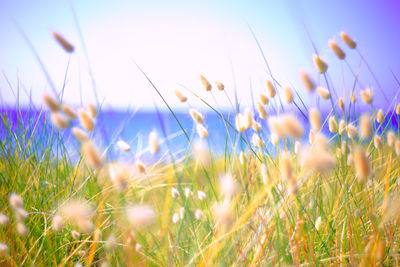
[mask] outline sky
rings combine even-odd
[[[339,32],[344,30],[357,41],[359,52],[367,61],[391,101],[399,89],[392,72],[400,78],[400,54],[397,47],[400,42],[400,28],[397,21],[400,16],[400,1],[335,0],[273,1],[225,1],[205,0],[201,1],[121,0],[87,0],[83,1],[61,0],[0,0],[0,7],[0,101],[1,105],[15,105],[17,98],[21,105],[28,105],[32,100],[35,105],[40,105],[43,92],[53,93],[34,53],[38,54],[59,93],[65,82],[63,101],[76,106],[99,102],[105,107],[119,108],[134,107],[152,109],[155,104],[162,108],[164,104],[134,63],[138,64],[154,83],[171,106],[177,108],[187,108],[187,104],[181,104],[173,94],[176,88],[189,97],[189,105],[196,106],[201,104],[192,91],[222,108],[230,106],[225,93],[215,91],[211,94],[206,92],[200,83],[199,74],[205,75],[212,83],[217,80],[224,83],[227,95],[233,100],[236,87],[239,101],[243,106],[251,106],[252,97],[265,90],[265,82],[269,77],[266,65],[251,32],[255,33],[274,76],[281,84],[296,88],[305,102],[312,104],[314,97],[305,92],[299,77],[299,69],[307,70],[319,85],[326,86],[324,79],[315,70],[312,60],[313,51],[312,40],[318,52],[329,64],[328,73],[330,85],[340,95],[350,91],[354,81],[351,71],[359,72],[361,85],[356,90],[371,87],[374,93],[376,105],[388,107],[377,85],[357,51],[350,50],[339,37]],[[75,46],[75,53],[67,54],[52,37],[51,31],[59,32]],[[348,65],[338,60],[328,47],[328,39],[335,39],[345,52]],[[97,100],[95,96],[90,72],[95,79]],[[34,47],[35,53],[30,48],[24,34]],[[84,46],[79,34],[80,29],[84,40]]]

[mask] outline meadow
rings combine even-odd
[[[374,106],[374,99],[385,93],[378,83],[376,89],[363,88],[354,71],[353,86],[337,97],[326,77],[329,73],[328,63],[316,54],[311,58],[321,79],[321,85],[305,71],[300,72],[304,90],[321,105],[329,107],[328,116],[322,116],[319,107],[304,102],[294,88],[282,86],[270,73],[261,94],[255,97],[253,107],[243,107],[233,101],[230,113],[225,113],[190,90],[173,92],[182,103],[189,103],[193,99],[200,99],[208,110],[219,118],[222,128],[224,149],[217,153],[210,144],[209,126],[202,112],[189,105],[186,113],[191,117],[195,135],[182,125],[174,109],[165,101],[170,116],[180,128],[176,133],[167,133],[162,116],[154,120],[161,130],[149,132],[140,151],[135,151],[130,142],[119,138],[110,139],[108,143],[96,137],[102,135],[102,105],[91,104],[83,107],[73,107],[62,101],[61,94],[43,93],[44,109],[22,111],[18,107],[11,113],[4,108],[1,113],[0,206],[0,266],[220,266],[357,265],[362,266],[399,265],[399,167],[400,143],[398,125],[400,109],[396,96],[389,96],[391,102],[385,107]],[[352,37],[343,32],[339,41],[330,40],[327,45],[340,61],[346,62],[346,53],[358,53],[366,65]],[[208,93],[228,97],[223,82],[212,82],[200,74],[199,81]],[[75,48],[60,34],[54,33],[55,40],[70,54]],[[177,134],[189,144],[183,150],[175,151],[171,142]],[[163,100],[163,96],[144,71],[142,72]],[[285,107],[293,107],[292,111],[285,111]]]

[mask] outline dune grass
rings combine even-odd
[[[324,76],[328,90],[323,90],[325,99],[316,94],[315,97],[331,105],[331,120],[318,118],[319,110],[309,118],[307,114],[312,106],[307,106],[293,87],[287,90],[289,103],[283,103],[283,89],[272,77],[277,96],[271,96],[271,91],[264,89],[270,103],[249,111],[236,106],[230,116],[237,118],[236,124],[211,104],[201,99],[206,107],[220,116],[225,126],[225,154],[217,155],[205,145],[210,138],[207,127],[198,131],[203,140],[203,147],[181,126],[188,143],[188,150],[178,158],[170,148],[165,130],[158,134],[168,153],[162,156],[158,151],[159,140],[153,135],[149,145],[154,154],[162,160],[143,165],[137,161],[129,164],[107,158],[107,150],[117,142],[100,146],[92,136],[89,121],[97,116],[90,108],[79,112],[82,127],[77,119],[66,119],[66,112],[61,110],[58,98],[51,98],[54,106],[46,102],[50,108],[24,114],[16,110],[11,120],[6,110],[1,113],[0,212],[8,217],[0,226],[0,266],[76,266],[80,265],[91,266],[177,265],[224,266],[263,265],[399,265],[399,227],[398,218],[400,207],[398,192],[400,141],[392,130],[400,112],[393,102],[381,123],[375,123],[377,110],[362,97],[357,97],[357,103],[369,109],[367,124],[362,126],[359,112],[351,101],[346,108],[341,108],[326,79],[326,67],[319,61],[316,68]],[[51,116],[62,113],[69,127],[79,127],[89,136],[79,138],[53,126],[65,127]],[[306,117],[313,129],[304,134],[304,126],[296,117]],[[294,105],[298,112],[297,116],[285,115],[284,106]],[[216,91],[202,75],[201,80],[210,94],[224,93]],[[24,200],[22,206],[9,198],[14,192]],[[194,124],[203,125],[203,117],[193,112]],[[155,85],[152,84],[179,124],[178,119]],[[187,98],[177,94],[183,102],[199,96],[195,92]],[[354,87],[349,89],[343,97],[349,97],[358,82],[355,75]],[[129,145],[119,142],[120,150],[129,151]],[[78,201],[74,209],[67,209],[73,200]],[[267,118],[263,120],[262,107],[268,110]],[[62,223],[57,225],[56,216],[61,216]],[[343,127],[351,123],[357,127],[354,134],[352,126]],[[20,225],[25,225],[29,232],[23,232]],[[219,90],[230,90],[218,84]],[[89,115],[89,119],[81,115],[82,111]],[[22,215],[27,210],[27,219]],[[158,123],[164,124],[160,116]]]

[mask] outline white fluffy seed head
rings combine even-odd
[[[187,97],[182,94],[179,90],[174,90],[174,92],[176,96],[180,101],[181,102],[183,103],[187,101]]]
[[[266,83],[268,93],[270,98],[274,98],[275,94],[276,96],[276,91],[274,86],[271,80],[267,80]]]
[[[360,92],[361,98],[365,104],[371,104],[373,100],[373,94],[371,90],[372,89],[366,88],[368,89],[363,90]]]
[[[314,146],[307,148],[303,149],[303,150],[300,156],[301,161],[301,165],[304,169],[309,170],[309,169],[320,173],[325,173],[333,169],[336,165],[336,161],[334,157],[326,150],[323,147],[319,146]]]
[[[64,225],[64,223],[62,217],[59,215],[55,215],[53,218],[52,222],[52,226],[55,231],[59,231],[63,229]]]
[[[262,163],[260,169],[260,171],[263,182],[265,185],[269,184],[270,180],[268,173],[267,167],[265,163]]]
[[[387,132],[386,137],[387,139],[387,143],[389,147],[393,147],[395,143],[395,139],[396,139],[394,132],[390,130],[390,131]]]
[[[50,94],[44,93],[42,96],[43,100],[45,104],[52,112],[56,112],[59,111],[60,107],[60,103],[54,98],[49,95]]]
[[[197,193],[199,200],[204,200],[206,198],[206,194],[202,191],[198,190]]]
[[[260,137],[258,134],[254,133],[252,137],[252,141],[253,145],[259,148],[263,148],[265,144],[264,143],[264,142]]]
[[[304,130],[300,122],[293,115],[289,114],[285,114],[283,115],[277,116],[273,116],[269,117],[268,121],[268,125],[272,133],[281,138],[287,135],[288,136],[293,137],[297,139],[304,135]]]
[[[0,214],[0,226],[5,225],[6,225],[10,222],[9,217],[4,214]]]
[[[81,129],[77,127],[73,127],[72,130],[71,130],[76,139],[80,142],[83,143],[87,142],[89,139],[86,133]]]
[[[345,106],[344,101],[342,97],[339,97],[338,102],[339,107],[342,109],[343,112],[345,110]]]
[[[81,124],[83,128],[89,131],[93,131],[95,126],[95,124],[93,120],[89,114],[83,109],[79,109],[78,112],[79,119]]]
[[[332,133],[336,133],[338,131],[338,127],[336,119],[332,116],[331,116],[328,121],[329,129],[330,132]]]
[[[171,190],[171,194],[172,198],[175,198],[180,196],[180,194],[178,190],[176,188],[172,187]]]
[[[395,152],[397,156],[400,156],[400,140],[398,139],[396,139],[395,142]]]
[[[382,109],[379,109],[377,113],[377,122],[381,124],[384,122],[384,113]]]
[[[9,202],[10,204],[14,209],[19,208],[23,208],[23,202],[22,198],[18,195],[14,193],[11,193],[10,197],[9,198]]]
[[[184,190],[184,193],[187,198],[191,196],[193,196],[193,192],[189,189],[191,188],[186,187]]]
[[[360,181],[366,180],[370,173],[370,164],[367,156],[365,152],[366,151],[360,150],[362,149],[357,149],[354,153],[353,157],[356,173],[357,176]]]
[[[327,89],[322,87],[318,87],[317,90],[318,94],[323,98],[326,99],[330,99],[330,93]]]
[[[231,174],[227,173],[222,175],[219,178],[219,188],[221,193],[227,198],[229,198],[233,196],[236,191],[238,187],[238,185],[236,181],[234,179]]]
[[[194,144],[194,152],[196,159],[197,163],[199,163],[205,166],[209,165],[210,163],[210,155],[208,150],[203,141],[197,140]]]
[[[139,160],[137,160],[135,164],[135,166],[138,172],[139,171],[140,173],[144,173],[146,172],[146,168],[144,164],[144,163]]]
[[[297,140],[295,143],[294,150],[295,153],[298,154],[300,153],[301,149],[301,142]]]
[[[345,54],[344,52],[334,40],[329,40],[329,42],[328,43],[330,48],[340,60],[343,60],[345,58]]]
[[[64,112],[68,118],[68,119],[72,120],[77,118],[77,113],[69,106],[65,104],[64,105],[63,103],[61,107]]]
[[[16,230],[18,234],[22,236],[26,236],[29,232],[29,231],[25,224],[21,222],[17,222],[16,226]]]
[[[288,103],[292,103],[293,99],[293,97],[291,89],[289,87],[285,87],[284,90],[285,101]]]
[[[117,143],[116,143],[119,149],[125,151],[125,152],[129,152],[131,149],[130,145],[124,141],[122,140],[118,140]]]
[[[189,111],[190,114],[192,118],[196,123],[201,124],[203,123],[203,117],[201,113],[194,109],[192,107]]]
[[[87,233],[93,230],[92,218],[94,215],[94,210],[90,205],[85,202],[78,200],[69,200],[65,205],[61,207],[60,212],[64,220],[77,226],[82,232]]]
[[[126,212],[127,218],[131,225],[135,227],[142,227],[150,225],[154,220],[156,215],[154,211],[150,206],[144,205],[131,205],[126,208]]]
[[[181,220],[182,218],[183,220],[185,211],[184,207],[182,207],[179,209],[179,214]]]
[[[253,121],[252,124],[252,129],[257,132],[260,132],[261,130],[261,124],[255,121]]]
[[[338,131],[339,135],[344,135],[346,128],[345,121],[343,119],[339,122],[339,126]]]
[[[205,88],[207,92],[208,91],[211,91],[212,87],[208,80],[202,75],[200,75],[200,78],[201,82]]]
[[[174,213],[172,218],[172,222],[175,224],[179,222],[180,218],[178,213]]]
[[[380,136],[379,135],[375,135],[374,138],[374,146],[376,149],[380,149],[382,146],[382,140]]]
[[[254,120],[253,114],[251,112],[249,108],[245,109],[245,110],[243,114],[243,119],[244,127],[247,129],[251,128]]]
[[[358,136],[357,129],[352,123],[349,123],[346,128],[348,137],[351,139],[353,139],[357,137]]]
[[[320,114],[319,110],[315,108],[310,108],[309,110],[309,114],[310,124],[313,130],[318,131],[320,131],[321,127],[321,123]]]
[[[371,121],[369,115],[365,114],[363,114],[360,118],[360,122],[359,127],[360,137],[364,139],[369,138],[372,134],[372,128]]]
[[[322,74],[326,72],[328,67],[328,66],[324,60],[317,55],[315,53],[313,56],[313,61],[316,68],[319,73]]]
[[[68,127],[69,123],[69,121],[67,117],[65,116],[60,112],[56,111],[51,114],[51,120],[54,126],[55,126],[60,129],[64,129]]]
[[[285,153],[281,153],[279,161],[279,166],[281,174],[283,179],[286,180],[290,179],[293,175],[292,163],[291,165],[291,163],[289,154],[284,152]]]
[[[128,188],[128,179],[129,177],[128,172],[125,167],[116,163],[117,164],[109,164],[108,167],[109,175],[111,180],[118,190],[123,191]]]
[[[80,233],[78,231],[74,230],[72,230],[71,233],[71,235],[74,240],[78,240],[80,237]]]
[[[315,227],[317,231],[319,231],[321,227],[322,223],[322,220],[320,216],[316,219],[315,223]]]
[[[354,49],[356,48],[356,43],[346,32],[342,31],[340,34],[340,35],[343,40],[348,46],[349,48]]]
[[[199,209],[198,208],[195,212],[195,217],[197,220],[201,220],[202,219],[204,215],[202,211]]]
[[[15,208],[15,212],[16,218],[18,221],[23,221],[28,218],[29,214],[28,213],[25,209],[21,208]]]
[[[315,87],[315,83],[314,82],[308,74],[304,71],[300,71],[300,76],[302,80],[304,85],[309,92],[310,92],[314,91]]]
[[[196,128],[197,130],[197,134],[198,132],[199,137],[203,138],[207,138],[209,134],[207,129],[205,128],[203,124],[197,124]]]
[[[90,142],[84,142],[81,147],[83,154],[85,157],[87,162],[91,167],[95,168],[99,168],[101,165],[101,156],[97,150],[94,146],[94,144]]]
[[[159,150],[159,144],[158,139],[157,132],[153,131],[149,134],[149,142],[150,152],[153,154],[157,154]]]
[[[8,254],[9,250],[8,246],[4,243],[0,242],[0,255],[4,255]]]

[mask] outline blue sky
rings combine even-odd
[[[240,101],[245,105],[251,104],[250,84],[255,95],[265,89],[265,81],[268,77],[263,60],[247,25],[254,29],[275,76],[282,84],[296,86],[308,103],[314,103],[302,89],[298,73],[300,68],[309,71],[316,81],[320,80],[312,64],[313,47],[306,33],[307,28],[319,52],[329,65],[329,76],[338,93],[350,90],[353,80],[346,65],[339,62],[328,48],[327,41],[333,37],[344,48],[349,63],[355,71],[360,65],[360,56],[354,51],[350,51],[338,37],[340,31],[345,30],[357,41],[359,50],[371,66],[388,95],[394,95],[398,88],[390,70],[400,77],[400,54],[397,47],[400,42],[400,29],[397,21],[400,16],[400,4],[396,1],[316,1],[159,1],[88,0],[73,2],[87,45],[90,62],[97,84],[99,97],[105,106],[122,107],[132,106],[151,107],[160,100],[132,62],[133,58],[152,79],[172,106],[183,107],[173,95],[173,89],[179,89],[188,95],[192,105],[197,105],[198,101],[179,85],[185,86],[214,102],[210,95],[205,93],[199,81],[199,74],[204,74],[210,81],[219,80],[225,84],[228,94],[233,95],[232,63]],[[70,62],[65,91],[65,101],[77,105],[94,102],[93,90],[88,73],[88,66],[73,18],[70,1],[31,0],[1,0],[0,5],[0,33],[2,37],[0,53],[0,69],[1,103],[15,104],[15,95],[8,87],[7,78],[15,90],[19,85],[21,103],[28,103],[30,93],[34,102],[39,104],[42,92],[51,90],[37,62],[17,28],[16,23],[20,26],[33,44],[57,87],[61,88],[68,62]],[[51,37],[51,30],[59,32],[75,45],[77,51],[71,56],[67,55]],[[376,96],[376,104],[385,105],[374,81],[365,66],[361,64],[360,75],[363,86],[372,88]],[[228,101],[214,92],[219,106],[228,106]]]

